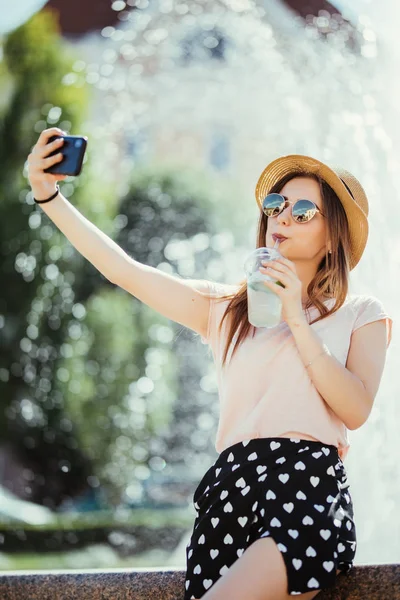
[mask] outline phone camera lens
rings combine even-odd
[[[76,140],[75,143],[75,147],[78,148],[82,146],[82,140]]]

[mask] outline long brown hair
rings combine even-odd
[[[323,180],[315,174],[301,173],[296,172],[285,176],[272,187],[269,193],[279,193],[286,183],[296,177],[301,176],[310,177],[319,183],[323,206],[332,247],[332,254],[326,253],[319,264],[316,274],[308,286],[307,290],[308,298],[306,306],[307,310],[314,305],[320,313],[310,324],[326,318],[336,312],[344,303],[348,292],[349,278],[349,268],[348,257],[350,253],[350,237],[346,214],[340,201],[333,189]],[[254,337],[256,328],[248,322],[247,288],[246,279],[239,281],[240,288],[236,292],[214,298],[217,303],[230,298],[218,329],[220,334],[224,319],[229,320],[230,324],[222,362],[224,367],[234,334],[239,332],[232,353],[232,357],[242,342],[250,334]],[[268,223],[268,217],[260,210],[257,232],[257,248],[265,246],[265,242]],[[335,298],[335,303],[329,310],[323,302],[328,298]]]

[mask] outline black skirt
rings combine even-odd
[[[356,549],[356,532],[353,516],[353,508],[346,471],[335,446],[297,438],[269,437],[236,443],[223,451],[201,480],[194,494],[193,500],[197,515],[192,535],[186,550],[187,564],[184,599],[201,598],[256,539],[272,536],[285,562],[288,580],[288,594],[295,595],[332,586],[335,582],[337,569],[346,572],[352,567]]]

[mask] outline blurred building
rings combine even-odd
[[[71,38],[83,36],[90,32],[98,31],[107,26],[116,26],[124,20],[127,12],[136,4],[136,0],[129,0],[116,2],[111,0],[77,0],[49,0],[46,6],[57,12],[60,25],[60,29],[63,35]]]
[[[90,120],[108,149],[108,156],[103,155],[102,175],[124,181],[133,164],[143,161],[169,161],[201,168],[211,167],[217,172],[233,174],[240,170],[249,183],[259,168],[252,163],[259,136],[258,126],[250,110],[247,130],[237,130],[235,121],[246,122],[238,106],[235,113],[234,101],[235,97],[234,85],[252,87],[251,74],[243,72],[243,81],[239,83],[228,71],[226,58],[246,53],[248,40],[233,39],[232,34],[242,16],[223,0],[204,1],[198,14],[192,9],[177,11],[174,3],[161,3],[155,0],[87,0],[83,3],[76,0],[49,0],[46,6],[58,14],[61,32],[82,58],[76,70],[86,69],[85,77],[95,90]],[[288,52],[284,60],[301,62],[300,55],[293,52],[294,38],[300,39],[307,28],[314,28],[321,38],[345,33],[345,43],[355,48],[356,33],[352,26],[331,3],[324,0],[269,0],[263,4],[264,17],[259,21],[271,29],[276,38],[281,40],[281,53]],[[228,110],[218,109],[224,101]],[[303,147],[293,147],[293,151],[301,152]],[[221,9],[227,15],[220,19]],[[304,60],[300,68],[308,68]]]
[[[59,16],[60,29],[63,35],[67,37],[82,36],[90,32],[98,31],[107,26],[115,26],[128,19],[128,13],[144,3],[139,0],[117,0],[113,2],[109,0],[87,0],[83,3],[79,0],[70,0],[66,2],[62,0],[48,0],[47,7],[55,10]],[[313,18],[319,16],[321,11],[343,18],[339,9],[326,0],[279,0],[281,4],[287,7],[302,18],[309,21]]]

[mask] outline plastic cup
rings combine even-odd
[[[277,280],[259,270],[263,266],[262,261],[275,260],[282,257],[277,248],[261,247],[252,252],[245,260],[244,266],[247,282],[248,319],[251,324],[256,327],[265,327],[269,328],[274,327],[280,323],[281,317],[282,304],[279,296],[265,285],[266,280],[277,282]]]

